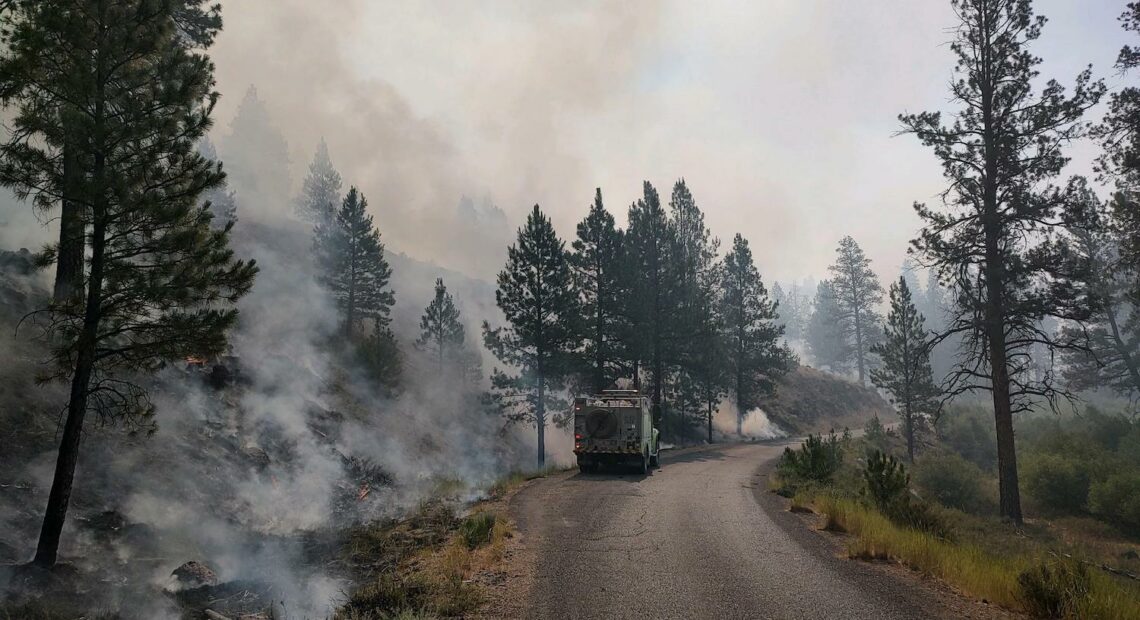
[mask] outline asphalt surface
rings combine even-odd
[[[528,548],[533,551],[533,574],[523,606],[527,618],[908,618],[953,617],[961,613],[947,609],[930,590],[887,575],[883,569],[838,557],[833,545],[784,509],[780,499],[765,491],[766,468],[783,450],[782,444],[736,444],[662,454],[662,467],[645,477],[631,473],[565,474],[536,482],[516,495],[510,506]]]

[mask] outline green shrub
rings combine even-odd
[[[1071,456],[1054,453],[1031,453],[1023,460],[1022,479],[1029,495],[1039,503],[1042,508],[1059,513],[1076,514],[1083,512],[1087,504],[1090,487],[1090,476],[1088,470],[1088,463]]]
[[[868,454],[866,466],[863,471],[865,490],[868,496],[877,507],[882,508],[906,495],[909,487],[910,478],[901,462],[893,456],[888,455],[878,450],[873,450]]]
[[[1114,474],[1103,480],[1092,484],[1089,491],[1089,508],[1091,512],[1113,523],[1133,528],[1140,528],[1140,472],[1133,470]]]
[[[867,443],[879,450],[886,450],[888,443],[888,434],[879,417],[876,415],[867,422],[864,428],[863,437]]]
[[[996,468],[997,456],[992,414],[979,408],[957,406],[949,408],[939,420],[939,436],[946,447],[986,471],[991,471]]]
[[[912,469],[914,482],[925,495],[936,500],[945,506],[976,514],[992,511],[992,502],[988,501],[985,494],[985,474],[977,465],[954,453],[945,451],[939,451],[925,454]]]
[[[941,538],[949,538],[950,530],[938,512],[930,505],[913,496],[909,489],[910,478],[903,464],[893,456],[875,450],[869,453],[863,472],[864,488],[865,495],[878,510],[891,521],[897,525],[930,533]]]
[[[786,447],[778,467],[780,474],[817,482],[824,482],[829,480],[842,464],[843,456],[842,444],[840,439],[832,432],[826,439],[821,436],[809,435],[797,451]]]
[[[1090,577],[1084,565],[1074,562],[1057,562],[1035,566],[1020,573],[1018,577],[1019,595],[1027,610],[1035,617],[1052,618],[1078,617],[1080,608],[1083,602],[1088,599],[1090,591]]]
[[[496,516],[489,512],[480,512],[467,517],[459,526],[459,535],[469,549],[475,549],[490,542],[493,529],[496,523]]]
[[[1132,422],[1121,414],[1107,414],[1090,405],[1086,409],[1083,417],[1088,434],[1095,442],[1105,449],[1112,451],[1118,450],[1122,440],[1128,435],[1133,428]]]
[[[939,538],[948,540],[952,538],[952,530],[935,506],[921,500],[914,498],[909,495],[905,495],[881,508],[883,513],[890,521],[898,525],[927,533]]]

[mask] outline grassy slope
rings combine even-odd
[[[843,535],[846,555],[852,559],[894,561],[941,580],[968,595],[1017,612],[1033,614],[1034,600],[1027,596],[1018,579],[1025,572],[1044,565],[1053,569],[1082,562],[1088,575],[1088,594],[1069,615],[1082,618],[1140,619],[1140,584],[1100,570],[1107,559],[1092,550],[1116,547],[1100,533],[1087,531],[1075,538],[1070,527],[1043,521],[1016,528],[993,517],[975,516],[935,505],[933,509],[952,534],[946,538],[894,523],[854,490],[862,488],[861,471],[855,457],[868,448],[863,440],[855,440],[847,449],[843,466],[827,484],[805,483],[773,475],[771,485],[774,492],[792,496],[789,509],[796,512],[815,512],[822,516],[821,529]]]

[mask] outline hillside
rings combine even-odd
[[[767,414],[769,419],[781,429],[793,435],[814,432],[825,432],[831,429],[860,428],[869,420],[876,415],[885,420],[893,419],[894,410],[875,390],[863,387],[844,379],[808,366],[799,366],[788,374],[779,382],[775,394],[762,400],[761,407]]]

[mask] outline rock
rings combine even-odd
[[[271,459],[265,450],[254,444],[248,444],[242,448],[243,455],[251,461],[259,469],[263,469],[269,466]]]
[[[1132,560],[1136,560],[1140,559],[1140,553],[1133,549],[1131,549],[1121,554],[1121,559]]]
[[[178,591],[199,588],[205,586],[216,586],[218,582],[218,577],[212,569],[203,563],[196,561],[189,561],[175,569],[171,575],[171,582],[166,589],[172,591]]]

